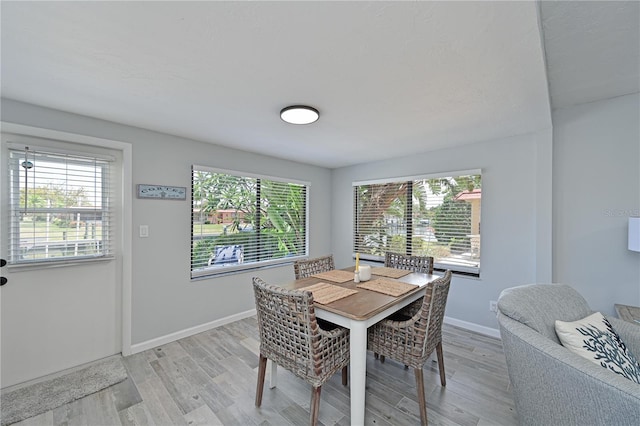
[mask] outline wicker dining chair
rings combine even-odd
[[[328,255],[326,256],[304,260],[299,260],[294,262],[294,269],[295,279],[299,279],[308,277],[318,273],[330,271],[335,269],[333,255]]]
[[[258,408],[262,401],[266,366],[268,359],[312,385],[310,412],[310,425],[317,425],[320,400],[321,386],[339,370],[342,370],[342,384],[347,386],[347,368],[350,358],[350,342],[348,329],[336,326],[333,330],[325,330],[318,325],[315,314],[312,292],[302,290],[289,290],[268,284],[258,277],[253,277],[253,283],[260,339],[259,366],[255,404]]]
[[[424,387],[423,367],[435,349],[437,356],[441,385],[446,387],[446,381],[442,345],[442,325],[451,279],[451,271],[447,270],[443,277],[435,280],[428,284],[420,311],[410,318],[403,321],[397,321],[390,319],[383,320],[368,329],[367,349],[379,354],[381,359],[388,357],[413,368],[415,373],[418,401],[420,409],[421,425],[427,425],[426,401]]]
[[[434,258],[430,256],[422,256],[408,255],[390,252],[385,252],[385,267],[408,270],[421,273],[433,274],[434,262]],[[420,310],[422,303],[422,297],[409,305],[393,317],[400,315],[407,317],[411,317]]]
[[[434,258],[430,256],[418,256],[408,255],[390,252],[385,252],[385,266],[398,269],[410,270],[414,272],[418,272],[432,274],[434,266]]]

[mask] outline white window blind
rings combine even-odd
[[[9,264],[56,263],[113,256],[113,217],[112,204],[113,190],[110,177],[112,159],[65,152],[51,152],[25,147],[25,149],[9,149],[10,212]]]
[[[192,278],[222,273],[276,263],[291,262],[295,257],[307,256],[307,184],[282,181],[275,178],[252,177],[231,172],[213,170],[202,166],[194,166],[192,172],[192,213],[191,274]]]
[[[481,173],[473,170],[473,174],[452,174],[445,176],[398,179],[380,182],[354,183],[354,232],[353,241],[354,249],[362,258],[382,261],[386,251],[412,255],[433,256],[436,268],[478,275],[480,270],[480,257]]]

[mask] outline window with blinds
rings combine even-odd
[[[354,250],[361,258],[382,261],[387,251],[411,255],[433,256],[436,269],[447,269],[472,275],[479,275],[481,254],[480,249],[481,192],[481,171],[475,170],[441,175],[433,175],[416,178],[400,178],[391,180],[354,183],[354,229],[353,242]]]
[[[192,166],[192,227],[191,250],[191,276],[194,278],[290,261],[308,254],[307,243],[307,204],[308,184],[299,182],[289,182],[277,178],[253,176],[199,166]]]
[[[23,147],[22,149],[9,148],[10,211],[9,264],[57,263],[108,257],[113,256],[113,217],[112,204],[113,190],[110,179],[112,158],[98,158],[96,156]]]

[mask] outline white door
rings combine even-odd
[[[123,276],[122,241],[122,151],[95,146],[20,134],[2,133],[1,157],[1,257],[9,262],[0,271],[6,282],[0,289],[1,307],[1,388],[7,387],[122,352],[122,280]],[[85,176],[91,168],[78,159],[84,156],[107,160],[108,166],[94,168],[93,188],[88,183],[93,178]],[[105,212],[104,199],[97,194],[109,193],[111,218]],[[104,246],[107,233],[112,243],[108,254]],[[19,192],[20,211],[11,208]],[[57,154],[70,159],[57,161]],[[21,148],[25,150],[24,157],[17,153]],[[60,171],[54,168],[62,163]]]

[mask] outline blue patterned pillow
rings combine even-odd
[[[621,339],[610,323],[599,311],[583,319],[572,322],[555,321],[556,334],[564,346],[573,352],[607,369],[628,379],[640,384],[640,364]]]

